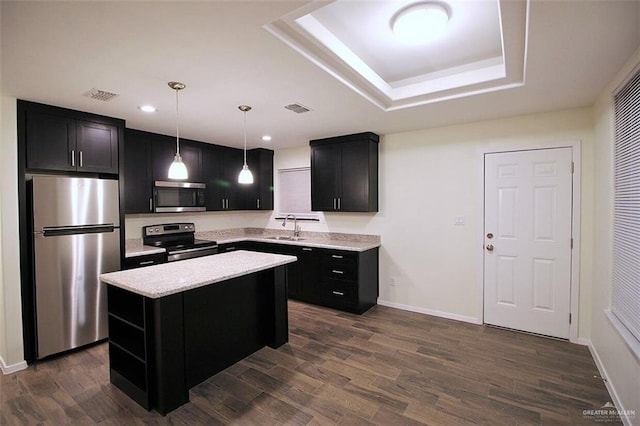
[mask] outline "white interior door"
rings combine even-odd
[[[569,338],[570,324],[572,196],[572,148],[560,148],[486,154],[485,161],[484,292],[484,323],[562,338]]]

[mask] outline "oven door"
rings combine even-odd
[[[190,248],[174,250],[167,251],[167,258],[168,262],[183,260],[193,258],[206,256],[211,255],[218,254],[218,245],[214,245],[214,246]]]
[[[201,183],[161,181],[155,181],[154,186],[154,211],[159,213],[168,212],[193,212],[206,210],[205,201],[205,184]]]

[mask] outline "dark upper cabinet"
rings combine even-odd
[[[78,152],[77,167],[77,171],[88,171],[102,173],[118,173],[118,130],[116,126],[82,120],[77,120],[75,128],[76,134],[76,148]]]
[[[379,136],[370,132],[310,141],[311,151],[311,194],[313,211],[373,212],[378,212],[378,155]]]
[[[118,174],[118,148],[121,132],[124,128],[124,121],[66,109],[23,101],[20,101],[20,113],[24,114],[26,155],[26,169],[36,171],[88,172],[95,173]]]
[[[268,149],[259,148],[247,151],[247,161],[249,168],[252,172],[254,179],[254,183],[247,186],[247,208],[253,210],[273,210],[273,160],[274,152]]]
[[[225,200],[225,185],[223,175],[223,151],[219,146],[212,145],[202,147],[202,167],[203,181],[206,185],[205,194],[205,202],[207,211],[211,211],[224,210],[226,205]]]
[[[341,154],[341,150],[339,144],[329,144],[325,145],[312,146],[311,151],[311,187],[312,211],[330,211],[337,210],[337,201],[341,187],[341,178],[340,174],[342,165]]]
[[[151,134],[151,152],[153,176],[153,181],[169,181],[168,172],[176,153],[176,137],[155,134]],[[187,169],[188,175],[187,182],[202,182],[202,150],[198,144],[192,141],[180,139],[180,153],[183,161]]]
[[[226,147],[221,147],[223,154],[223,179],[225,194],[227,201],[227,210],[247,210],[247,199],[248,185],[238,184],[238,177],[243,165],[244,159],[244,155],[243,150]]]
[[[206,184],[205,200],[207,209],[212,211],[227,210],[243,210],[247,209],[247,198],[248,188],[244,185],[238,184],[238,176],[243,164],[243,151],[239,149],[220,146],[203,144],[203,159],[202,163],[204,183]]]
[[[153,212],[153,176],[151,168],[151,155],[150,134],[136,130],[130,129],[126,129],[125,134],[124,152],[125,206],[125,214],[142,213],[148,213]]]
[[[48,169],[66,171],[75,171],[75,159],[71,160],[72,153],[75,148],[75,121],[61,116],[30,110],[27,114],[26,125],[27,144],[26,149],[26,168],[31,169]]]
[[[205,202],[207,211],[259,209],[273,209],[273,151],[264,149],[248,150],[248,159],[255,181],[253,185],[242,185],[238,183],[238,176],[243,164],[243,151],[239,149],[204,143],[185,139],[180,139],[180,152],[188,172],[187,182],[202,182],[206,184],[205,195]],[[125,205],[125,213],[148,213],[153,211],[152,197],[154,181],[168,181],[168,171],[175,154],[176,144],[175,137],[161,135],[127,128],[124,147]]]

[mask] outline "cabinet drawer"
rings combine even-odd
[[[358,279],[357,273],[358,267],[357,255],[355,256],[351,254],[346,254],[342,252],[331,252],[323,254],[321,264],[321,273],[322,277],[334,279],[354,281]]]
[[[344,282],[330,279],[323,281],[320,285],[321,298],[328,302],[340,304],[356,304],[358,301],[358,291],[357,286],[353,283]]]
[[[123,269],[132,269],[142,267],[149,266],[162,263],[166,263],[167,259],[166,253],[156,253],[154,254],[146,255],[129,257],[124,259],[123,265]]]

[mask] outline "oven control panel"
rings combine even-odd
[[[151,225],[143,227],[143,237],[166,235],[180,233],[195,233],[195,227],[194,223],[173,223],[171,224],[165,224]]]

